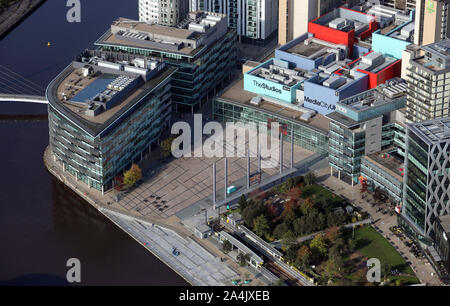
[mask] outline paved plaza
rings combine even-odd
[[[175,159],[148,173],[141,184],[129,193],[122,196],[117,204],[129,212],[136,212],[143,216],[156,217],[165,219],[206,198],[212,206],[212,190],[213,186],[212,173],[212,164],[216,161],[217,181],[216,190],[218,194],[224,195],[225,178],[225,158],[206,158],[193,157]],[[247,172],[247,158],[228,158],[228,170],[229,186],[235,184],[238,189],[246,188],[244,179]],[[294,145],[294,165],[315,153]],[[290,142],[284,141],[283,152],[285,169],[290,167],[291,146]],[[279,165],[272,163],[273,168],[263,169],[263,177],[271,176],[279,173]],[[258,168],[258,158],[251,158],[251,173],[256,173]],[[113,195],[109,194],[112,200]]]

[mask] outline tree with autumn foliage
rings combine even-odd
[[[327,243],[331,244],[338,238],[340,234],[339,231],[339,227],[337,226],[333,226],[329,228],[328,228],[325,233],[325,239],[329,242]]]
[[[310,258],[311,260],[312,253],[308,246],[306,245],[304,245],[300,247],[297,253],[297,265],[302,269],[307,269],[310,263]]]
[[[308,215],[311,210],[313,209],[314,205],[314,203],[311,197],[307,197],[301,204],[301,211],[303,215]]]
[[[288,193],[288,197],[289,199],[297,201],[301,197],[302,193],[302,191],[299,187],[295,187],[291,189],[290,189]]]
[[[132,186],[133,185],[142,178],[142,171],[138,165],[137,164],[133,164],[129,170],[124,173],[123,179],[123,183],[128,186]]]

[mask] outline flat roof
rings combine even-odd
[[[263,259],[245,245],[237,239],[226,232],[224,231],[222,231],[219,233],[221,237],[223,237],[240,250],[247,254],[249,254],[258,264],[262,264],[264,262]]]
[[[446,117],[444,118],[440,118],[421,122],[409,124],[408,127],[412,130],[426,142],[430,144],[432,143],[445,142],[450,141],[450,117]]]
[[[250,103],[251,99],[261,95],[247,91],[243,89],[244,79],[241,78],[226,89],[219,95],[219,98],[242,104],[246,106],[256,108],[265,111],[273,113],[275,116],[280,115],[288,119],[293,120],[310,125],[324,132],[328,132],[329,128],[329,119],[319,113],[314,116],[308,121],[305,121],[299,118],[305,113],[299,110],[295,110],[287,106],[283,107],[278,104],[272,103],[263,99],[260,104],[257,106]]]
[[[285,51],[294,54],[298,54],[307,57],[309,57],[315,53],[323,49],[326,49],[327,47],[321,44],[314,42],[312,42],[307,45],[305,45],[304,41],[301,41]]]
[[[176,68],[166,65],[159,74],[141,85],[134,88],[129,92],[113,107],[104,111],[96,116],[88,116],[79,112],[80,106],[61,100],[62,95],[61,92],[68,80],[78,73],[72,64],[67,67],[49,84],[47,92],[47,97],[51,105],[93,136],[96,136],[111,125],[117,119],[123,115],[141,100],[174,72],[176,71]]]
[[[154,50],[158,50],[166,52],[174,53],[178,53],[192,56],[199,52],[204,47],[203,45],[200,47],[195,49],[184,46],[184,47],[176,51],[172,50],[168,50],[164,48],[160,48],[156,46],[150,46],[147,44],[139,42],[139,40],[131,41],[124,41],[116,38],[112,33],[109,28],[108,31],[104,34],[97,40],[95,44],[100,45],[104,44],[109,45],[113,45],[127,47],[135,47],[145,49]]]
[[[374,153],[363,157],[369,160],[378,166],[382,169],[387,173],[388,173],[399,181],[403,181],[402,173],[404,173],[404,163],[398,158],[389,153],[396,149],[392,147],[379,152]]]

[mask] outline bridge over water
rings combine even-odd
[[[28,103],[49,104],[45,96],[45,88],[38,84],[30,80],[18,73],[5,66],[0,65],[0,102],[23,102]]]
[[[31,95],[11,94],[0,94],[0,102],[20,102],[31,103],[48,104],[47,98],[43,96]]]

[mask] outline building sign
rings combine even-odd
[[[275,92],[276,93],[281,94],[282,92],[282,91],[274,86],[271,86],[265,83],[262,83],[255,80],[253,80],[253,83],[255,87],[259,87],[259,88]]]
[[[316,99],[312,99],[308,97],[305,97],[304,101],[308,103],[310,103],[319,107],[323,109],[324,112],[330,112],[335,110],[336,109],[336,105],[327,103],[323,101],[320,101]]]

